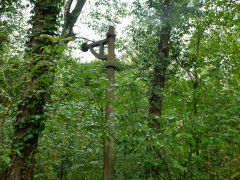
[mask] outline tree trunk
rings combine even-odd
[[[33,170],[35,161],[34,156],[35,155],[38,142],[38,137],[40,133],[44,128],[45,123],[44,106],[47,98],[50,94],[50,86],[54,76],[50,69],[53,57],[44,53],[42,47],[51,44],[50,40],[44,39],[44,40],[39,37],[42,34],[54,35],[54,33],[57,29],[57,17],[60,11],[59,2],[58,0],[49,0],[43,1],[39,0],[34,2],[34,15],[32,19],[32,28],[30,37],[27,43],[28,50],[25,51],[30,60],[30,65],[27,76],[25,78],[25,86],[23,89],[21,97],[21,101],[18,107],[18,113],[14,127],[14,137],[12,147],[11,161],[12,165],[8,169],[6,176],[6,180],[31,180],[33,177]]]
[[[162,23],[162,27],[160,31],[160,39],[158,45],[157,57],[158,59],[154,65],[154,69],[152,75],[152,86],[151,93],[149,101],[150,106],[149,111],[151,118],[150,127],[155,128],[158,132],[160,128],[159,116],[160,118],[162,114],[162,112],[163,94],[165,83],[166,76],[166,72],[167,68],[170,63],[169,57],[170,43],[170,37],[172,26],[171,28],[170,19],[170,6],[169,1],[166,0],[164,4],[163,15],[162,13],[161,19]]]
[[[150,119],[149,126],[154,129],[157,133],[160,131],[161,125],[159,119],[162,115],[163,94],[165,85],[166,77],[166,72],[168,67],[170,63],[169,55],[170,47],[170,38],[172,26],[171,26],[170,22],[171,17],[170,16],[170,12],[171,6],[169,0],[165,0],[163,4],[163,9],[161,17],[162,26],[160,32],[160,39],[158,44],[157,53],[157,58],[158,58],[155,63],[152,75],[152,81],[151,92],[149,100],[149,109]],[[148,173],[150,174],[154,173],[154,176],[158,176],[161,168],[160,165],[151,165],[150,163],[150,169],[147,169]],[[156,152],[159,159],[162,159],[161,153],[159,149],[153,147]],[[168,167],[166,167],[167,169],[166,171],[169,173]]]

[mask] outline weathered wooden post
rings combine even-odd
[[[114,89],[115,77],[114,73],[116,68],[115,65],[115,28],[112,26],[110,26],[107,34],[107,38],[103,40],[94,43],[88,44],[84,43],[82,46],[82,51],[86,52],[89,49],[95,57],[96,57],[103,60],[107,60],[106,73],[109,80],[109,84],[107,90],[107,96],[106,113],[105,117],[106,121],[106,123],[110,125],[111,129],[112,128],[114,127],[110,124],[114,119],[114,109],[113,104],[112,104],[115,97],[114,94]],[[103,174],[104,180],[108,180],[109,179],[115,175],[114,166],[114,143],[112,135],[104,138],[104,163]],[[107,44],[108,46],[108,54],[104,56],[104,45]],[[99,47],[99,53],[97,53],[93,48],[95,47]]]

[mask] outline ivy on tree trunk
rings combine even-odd
[[[58,16],[60,12],[60,6],[61,2],[59,0],[49,1],[39,1],[33,1],[34,7],[34,14],[31,21],[32,25],[31,33],[29,36],[29,40],[27,43],[27,47],[26,54],[30,61],[28,73],[25,78],[25,87],[23,88],[20,102],[18,106],[18,113],[14,127],[14,137],[12,145],[11,163],[13,164],[8,169],[6,176],[6,180],[31,180],[33,176],[34,160],[35,162],[34,156],[36,152],[39,134],[44,128],[45,124],[44,105],[50,94],[50,86],[53,81],[54,75],[50,67],[53,66],[53,62],[54,56],[51,54],[47,54],[43,51],[45,46],[51,45],[51,41],[43,39],[39,36],[42,34],[47,34],[53,36],[58,28]]]
[[[162,14],[160,18],[161,22],[161,27],[159,35],[159,40],[157,48],[157,52],[156,57],[157,59],[154,64],[154,67],[152,75],[152,79],[151,92],[149,100],[149,109],[150,119],[149,126],[154,129],[158,132],[160,131],[161,125],[159,119],[162,115],[162,112],[163,96],[166,78],[166,72],[168,67],[170,63],[169,55],[170,49],[170,38],[171,34],[172,26],[170,22],[171,18],[171,12],[172,6],[171,1],[167,0],[163,1],[162,10]],[[157,175],[159,175],[161,166],[157,165],[151,165],[150,169],[152,169],[153,173]],[[154,147],[153,146],[154,149],[157,153],[158,158],[163,159],[161,153],[158,148]],[[169,175],[169,170],[165,160],[164,160],[167,170],[167,171]]]
[[[159,131],[160,127],[160,123],[158,119],[162,114],[163,93],[165,84],[166,74],[167,68],[170,63],[169,57],[170,45],[170,36],[172,27],[170,23],[171,16],[170,13],[171,6],[170,1],[166,0],[163,4],[162,16],[161,17],[162,25],[159,36],[159,41],[157,49],[157,59],[155,63],[154,62],[154,67],[152,75],[152,81],[151,94],[149,99],[150,109],[149,107],[149,112],[151,116],[151,119],[150,126],[154,128],[158,131]]]

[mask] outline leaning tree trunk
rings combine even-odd
[[[6,180],[31,180],[33,175],[34,159],[38,142],[39,133],[44,129],[45,122],[44,109],[45,102],[50,93],[50,87],[53,77],[53,72],[51,72],[50,67],[53,63],[53,56],[45,54],[43,50],[43,46],[51,45],[50,41],[46,39],[41,39],[39,35],[43,34],[54,35],[58,26],[57,17],[60,11],[60,0],[46,0],[44,1],[38,0],[34,2],[34,14],[32,20],[32,27],[30,36],[27,45],[28,49],[26,53],[30,60],[28,73],[25,79],[25,86],[23,89],[21,97],[21,101],[18,107],[18,113],[14,127],[14,137],[12,145],[11,163],[13,164],[8,169],[6,176]]]

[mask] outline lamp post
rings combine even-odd
[[[111,123],[114,119],[114,108],[112,103],[113,103],[115,96],[114,86],[115,80],[115,75],[114,75],[116,67],[115,64],[115,39],[116,35],[115,33],[115,29],[113,26],[109,26],[109,28],[106,39],[96,42],[90,44],[84,43],[82,46],[82,51],[86,52],[89,48],[93,55],[99,59],[103,60],[107,60],[106,72],[109,83],[106,94],[107,99],[106,110],[105,120],[107,124],[111,124]],[[114,153],[113,151],[114,147],[114,143],[113,138],[111,135],[108,137],[105,136],[104,141],[104,163],[103,174],[104,180],[106,180],[114,176],[115,175],[114,166]],[[104,45],[108,45],[108,53],[106,56],[104,53]],[[99,52],[94,51],[94,47],[99,47]],[[111,125],[109,127],[113,128]]]

